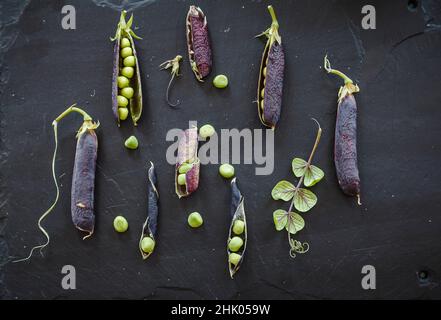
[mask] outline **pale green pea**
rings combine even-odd
[[[155,247],[155,242],[152,238],[148,237],[144,237],[141,242],[141,247],[142,251],[146,253],[152,253]]]
[[[120,93],[122,94],[120,95],[122,95],[128,99],[132,98],[134,94],[134,89],[130,87],[125,87],[127,88],[123,88]]]
[[[234,176],[235,172],[234,168],[232,165],[228,164],[222,164],[219,168],[219,172],[222,177],[226,178],[230,178]]]
[[[121,107],[127,107],[128,103],[128,99],[126,97],[119,95],[117,97],[118,106]]]
[[[203,220],[201,215],[197,212],[192,212],[188,217],[188,223],[192,228],[196,228],[201,226],[203,224]]]
[[[244,232],[245,224],[242,220],[236,220],[233,225],[233,232],[238,235],[242,234]]]
[[[126,47],[121,50],[121,57],[124,58],[129,57],[127,56],[132,56],[133,52],[131,48],[130,47]]]
[[[179,167],[178,171],[180,174],[184,174],[188,172],[193,166],[193,165],[188,163],[184,163]]]
[[[124,76],[128,78],[132,78],[134,74],[134,68],[132,67],[124,67],[123,69],[122,67],[121,74]]]
[[[121,41],[121,45],[120,43],[121,48],[123,48],[130,47],[131,45],[130,40],[127,38],[122,38]]]
[[[123,121],[127,119],[128,115],[128,109],[125,107],[120,107],[119,109],[118,107],[118,111],[119,119]]]
[[[241,259],[241,255],[240,255],[236,253],[230,253],[229,255],[229,259],[228,259],[230,263],[236,266],[240,261]]]
[[[215,132],[215,131],[214,127],[209,124],[204,124],[199,130],[199,135],[203,138],[205,139],[212,136]]]
[[[138,141],[138,139],[134,136],[130,136],[125,142],[125,147],[129,149],[137,149],[139,144]]]
[[[224,75],[220,74],[222,75],[217,75],[213,80],[213,85],[217,88],[226,88],[228,85],[228,78]]]
[[[262,98],[260,105],[261,110],[263,111],[264,109],[264,101]]]
[[[177,179],[178,183],[178,185],[185,185],[186,183],[186,175],[184,172],[183,174],[179,174]]]
[[[229,250],[233,252],[237,252],[242,246],[243,244],[243,240],[239,237],[235,236],[229,241],[228,246]]]
[[[123,64],[126,67],[134,67],[135,65],[135,57],[133,56],[129,56],[125,58],[124,57]]]
[[[126,219],[122,216],[116,216],[113,222],[114,228],[117,232],[122,233],[126,231],[127,231],[128,227],[128,223]]]
[[[124,76],[118,76],[117,80],[118,84],[118,87],[121,88],[121,89],[126,87],[129,86],[129,79]]]
[[[261,92],[261,98],[264,98],[265,90],[266,89],[262,89]]]
[[[267,67],[264,67],[263,72],[263,76],[266,77],[267,71]]]

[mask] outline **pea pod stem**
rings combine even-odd
[[[276,29],[278,29],[279,25],[274,9],[270,4],[268,7],[268,10],[271,16],[272,20],[272,26]]]
[[[76,112],[82,115],[84,121],[92,121],[92,117],[83,110],[80,108],[76,107],[76,103],[69,107],[57,117],[54,121],[54,123],[58,123],[61,120],[66,116],[72,112]]]
[[[331,66],[329,59],[328,60],[327,55],[325,55],[324,60],[324,69],[329,73],[334,74],[342,78],[343,79],[345,84],[353,84],[353,82],[350,78],[340,71],[335,69],[332,69]]]

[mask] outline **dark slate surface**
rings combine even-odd
[[[70,220],[70,186],[75,146],[74,133],[81,121],[79,117],[72,117],[60,124],[60,144],[57,171],[61,185],[61,196],[58,206],[44,224],[52,237],[43,259],[37,254],[29,263],[7,264],[0,271],[0,295],[13,299],[44,298],[145,298],[149,299],[342,298],[440,298],[441,255],[440,180],[441,59],[440,6],[439,1],[420,1],[414,13],[408,10],[406,1],[368,1],[377,8],[377,30],[364,31],[360,26],[362,1],[272,1],[279,18],[286,54],[285,88],[281,120],[275,134],[275,172],[269,176],[254,176],[255,165],[236,165],[237,177],[244,197],[249,226],[249,241],[246,259],[235,280],[229,280],[226,262],[225,243],[227,235],[230,193],[228,183],[218,176],[216,164],[202,167],[200,189],[190,198],[179,201],[174,192],[173,167],[166,162],[165,153],[170,143],[165,141],[167,130],[174,128],[187,128],[189,120],[212,123],[216,128],[261,128],[253,102],[263,42],[252,38],[271,24],[265,1],[198,1],[208,17],[214,52],[214,74],[226,73],[232,85],[224,91],[215,90],[210,83],[197,84],[186,60],[171,95],[182,99],[182,108],[177,112],[164,104],[164,93],[169,77],[156,66],[179,53],[186,55],[184,20],[190,1],[158,1],[151,4],[135,3],[135,24],[144,40],[137,42],[143,75],[146,108],[138,128],[134,129],[127,121],[119,130],[112,119],[111,99],[112,45],[108,39],[114,32],[119,14],[104,2],[68,1],[77,8],[77,30],[65,31],[60,27],[62,5],[57,1],[32,1],[18,18],[6,25],[14,29],[16,40],[3,56],[1,108],[2,126],[2,178],[0,267],[10,258],[26,256],[30,247],[44,240],[36,225],[37,219],[53,200],[55,191],[50,173],[50,161],[53,148],[52,120],[69,104],[76,101],[100,121],[96,198],[97,228],[93,238],[83,241]],[[289,258],[286,235],[274,231],[271,212],[288,204],[272,201],[269,192],[279,179],[293,180],[289,165],[293,156],[307,157],[315,136],[315,128],[309,117],[318,118],[325,132],[314,161],[326,172],[325,180],[314,188],[320,202],[305,218],[307,227],[296,237],[311,244],[310,252],[293,260]],[[337,185],[332,158],[337,89],[341,81],[325,74],[321,67],[325,52],[330,54],[331,62],[354,78],[362,89],[357,98],[359,109],[359,161],[362,183],[363,206],[344,196]],[[150,159],[157,167],[161,200],[159,239],[156,252],[146,261],[141,260],[137,245],[146,206],[146,163]],[[377,272],[377,290],[366,291],[361,288],[361,267],[367,264],[375,265]],[[61,268],[67,264],[75,265],[77,274],[77,290],[66,291],[61,288]],[[197,210],[203,214],[206,223],[200,230],[190,230],[186,223],[187,213]],[[114,232],[112,226],[114,215],[126,215],[130,224],[129,232],[121,235]],[[129,152],[123,147],[124,139],[133,132],[141,142],[139,151]],[[419,282],[416,277],[419,270],[429,270],[429,281]]]

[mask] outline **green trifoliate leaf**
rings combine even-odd
[[[299,178],[303,176],[305,173],[307,166],[307,162],[304,160],[300,158],[294,158],[292,161],[292,169],[295,176]]]
[[[319,168],[315,166],[311,165],[305,170],[304,184],[306,187],[310,187],[314,185],[320,181],[324,176],[324,172]]]
[[[274,200],[278,200],[280,199],[286,201],[287,201],[291,200],[294,195],[295,191],[295,186],[289,182],[285,180],[281,180],[283,181],[279,181],[273,189],[271,193],[272,196]]]
[[[290,212],[289,215],[289,219],[286,224],[286,229],[289,233],[294,234],[303,229],[305,225],[304,219],[297,213],[293,212]]]
[[[317,202],[317,198],[315,194],[309,190],[303,188],[299,188],[295,193],[294,198],[294,204],[295,208],[301,212],[306,212],[310,210]]]
[[[273,218],[276,230],[279,231],[280,231],[285,228],[286,225],[288,220],[288,215],[287,211],[280,209],[279,209],[273,212]]]

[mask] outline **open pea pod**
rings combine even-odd
[[[245,212],[244,207],[244,198],[241,193],[237,185],[236,178],[231,181],[231,192],[232,196],[231,205],[231,220],[227,244],[228,264],[230,275],[232,279],[235,274],[239,269],[242,263],[246,249],[247,245],[247,224]],[[236,248],[233,251],[230,245],[235,237],[241,245]]]
[[[179,140],[177,161],[175,168],[175,186],[176,192],[179,198],[188,196],[192,193],[197,190],[199,182],[200,166],[200,161],[198,157],[198,130],[196,126],[185,130]]]
[[[267,36],[267,41],[262,56],[258,82],[257,97],[258,113],[260,121],[266,126],[274,130],[279,119],[281,111],[283,89],[285,58],[281,38],[278,32],[279,26],[274,10],[271,6],[267,6],[272,18],[272,23],[269,29],[257,36]]]
[[[158,207],[159,195],[158,191],[156,187],[157,181],[154,165],[151,161],[150,163],[151,165],[148,171],[148,196],[147,217],[143,225],[141,235],[139,242],[139,248],[143,259],[146,259],[152,254],[156,244],[156,238],[158,219],[158,214],[159,212]]]
[[[128,107],[119,105],[119,99],[123,100],[127,99],[131,117],[134,125],[136,126],[141,116],[143,107],[142,91],[141,76],[139,62],[136,51],[134,39],[141,39],[131,29],[133,21],[133,14],[127,22],[125,20],[127,12],[122,10],[115,37],[110,40],[115,41],[114,50],[114,54],[112,84],[112,110],[119,127],[121,120],[125,120],[127,116],[127,112],[124,117],[121,109]],[[121,55],[121,50],[124,49],[123,46],[131,49],[131,54],[134,58],[134,66],[129,68],[133,68],[133,74],[129,77],[125,77],[129,74],[123,72],[124,64],[124,60]],[[118,77],[124,77],[129,80],[127,85],[119,86]],[[123,88],[132,88],[133,92],[129,95],[122,93]],[[129,44],[127,45],[122,43],[122,39],[129,39]]]

